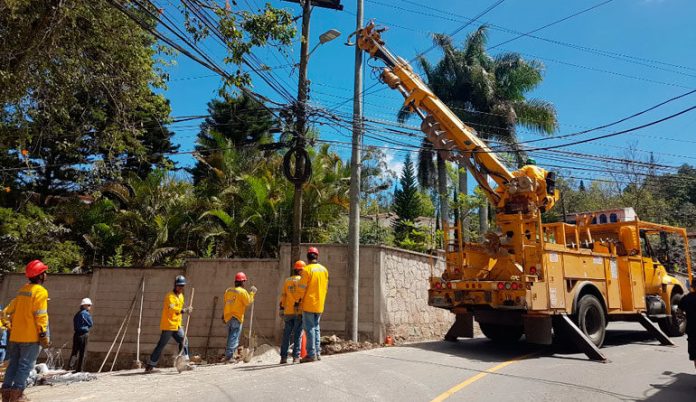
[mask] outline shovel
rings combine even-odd
[[[181,351],[180,351],[175,360],[175,367],[180,374],[183,371],[190,369],[186,357],[182,356],[185,348],[182,347]],[[187,336],[190,320],[190,310],[189,312],[186,323],[184,335],[184,344],[188,343],[187,342]],[[194,297],[195,293],[195,288],[192,288],[191,296],[190,300],[189,307],[192,307]]]
[[[248,340],[248,345],[246,349],[242,351],[243,357],[243,363],[249,363],[253,356],[254,351],[254,347],[252,341],[252,329],[253,325],[254,307],[255,302],[252,305],[250,315],[250,320]]]

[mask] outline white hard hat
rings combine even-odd
[[[83,300],[82,298],[81,305],[90,305],[91,307],[92,303],[92,302],[90,298],[84,298]]]

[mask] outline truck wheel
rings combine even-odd
[[[686,330],[686,321],[684,317],[677,315],[678,304],[681,299],[682,295],[677,293],[671,296],[671,314],[670,316],[659,320],[659,327],[664,333],[670,337],[680,337],[684,335]]]
[[[588,294],[583,296],[578,303],[576,321],[579,328],[597,347],[601,347],[605,338],[606,328],[606,319],[602,305],[596,297]]]
[[[486,323],[479,323],[481,330],[486,337],[495,342],[502,343],[513,343],[519,341],[519,340],[523,334],[523,328],[520,326],[513,326],[496,324]]]

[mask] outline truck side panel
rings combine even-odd
[[[609,311],[616,310],[621,310],[622,306],[619,277],[618,263],[615,258],[608,258],[604,260],[607,283],[607,302]]]
[[[645,287],[644,280],[643,263],[641,258],[629,258],[633,299],[633,305],[635,309],[645,309],[646,306],[645,301]]]
[[[545,253],[544,258],[547,270],[545,278],[548,286],[548,295],[549,305],[551,309],[561,309],[566,307],[563,274],[563,261],[562,254],[558,252],[552,251]]]

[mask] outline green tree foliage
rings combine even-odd
[[[154,57],[157,51],[154,38],[105,1],[12,0],[0,5],[0,36],[3,40],[0,51],[0,136],[3,140],[0,151],[4,159],[12,162],[9,166],[30,168],[22,174],[4,178],[14,187],[33,189],[44,198],[52,194],[62,194],[88,184],[118,177],[125,161],[135,157],[151,163],[164,163],[165,157],[145,158],[145,154],[170,151],[174,148],[169,140],[171,133],[162,127],[169,115],[169,106],[162,96],[154,93],[153,88],[161,87],[163,81],[156,69]],[[145,173],[147,168],[131,164],[131,168]],[[84,168],[94,163],[97,168]]]
[[[25,264],[32,260],[39,258],[49,266],[50,272],[67,272],[82,266],[82,257],[80,247],[74,242],[70,240],[71,229],[56,222],[55,218],[45,212],[39,207],[32,204],[26,204],[18,211],[6,208],[0,208],[0,271],[4,272],[22,270]]]
[[[197,138],[196,153],[197,164],[190,170],[195,184],[213,191],[229,185],[232,178],[226,175],[226,171],[240,171],[244,165],[254,165],[262,155],[258,150],[258,145],[269,143],[272,139],[269,131],[275,122],[271,113],[260,104],[246,95],[225,100],[215,99],[208,103],[208,116],[202,124]]]
[[[397,216],[394,227],[396,240],[399,242],[406,239],[416,219],[422,215],[423,209],[421,194],[419,194],[415,171],[410,155],[411,154],[407,154],[405,160],[399,183],[399,187],[394,191],[394,199],[393,210]]]

